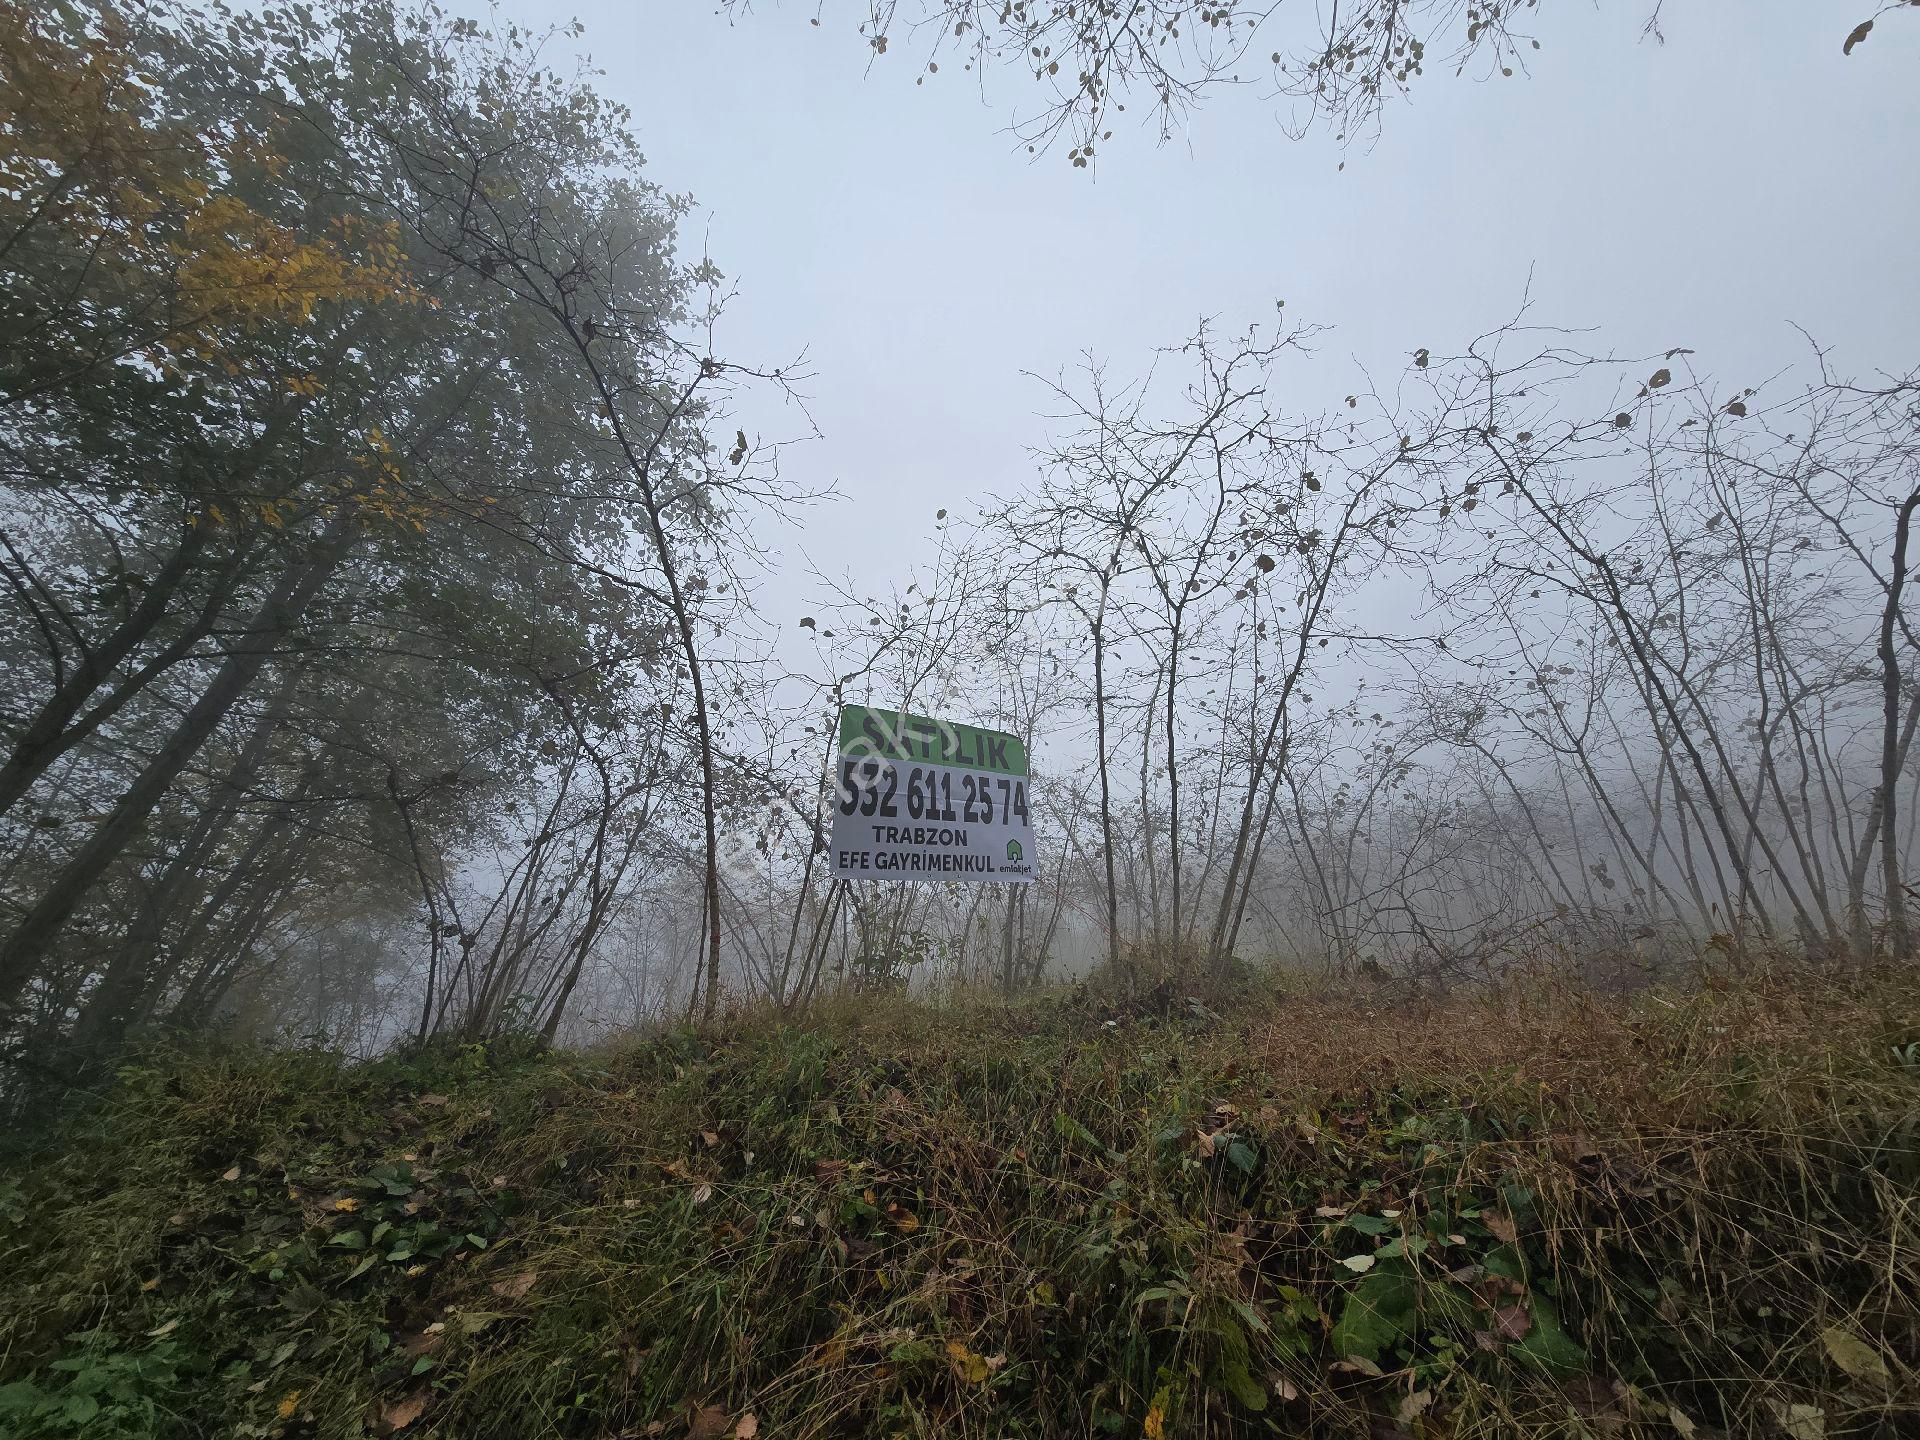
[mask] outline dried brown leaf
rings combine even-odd
[[[537,1284],[538,1275],[531,1271],[524,1271],[496,1282],[490,1287],[494,1294],[509,1300],[520,1300]]]
[[[386,1406],[380,1414],[380,1424],[387,1433],[392,1433],[409,1427],[421,1417],[430,1402],[432,1392],[429,1388],[423,1387]]]

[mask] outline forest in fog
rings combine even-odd
[[[1907,591],[1920,489],[1920,371],[1863,371],[1814,331],[1768,355],[1696,353],[1685,334],[1602,339],[1510,302],[1463,335],[1409,334],[1395,370],[1359,369],[1303,299],[1197,321],[1149,354],[1021,357],[1046,441],[963,500],[928,496],[923,534],[882,538],[883,572],[809,575],[788,534],[863,524],[858,506],[791,478],[783,437],[755,425],[833,382],[798,356],[737,356],[713,339],[731,284],[689,225],[693,203],[641,164],[644,121],[603,96],[551,36],[376,1],[245,9],[0,2],[0,1043],[12,1076],[83,1075],[146,1035],[314,1036],[364,1054],[431,1037],[572,1039],[745,1005],[796,1011],[843,991],[1021,989],[1068,977],[1196,992],[1260,964],[1431,992],[1541,970],[1629,988],[1697,964],[1783,955],[1842,972],[1910,956],[1920,756],[1920,611]],[[873,704],[1013,732],[1029,745],[1038,878],[1030,887],[846,882],[823,865],[841,704]],[[1025,138],[1085,166],[1129,86],[1175,114],[1225,63],[1207,50],[1128,50],[1095,17],[926,2],[952,61],[1079,70]],[[1361,125],[1418,70],[1435,7],[1374,0],[1274,70],[1326,125]],[[1520,42],[1498,3],[1462,30],[1460,64],[1501,67]]]

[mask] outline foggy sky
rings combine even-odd
[[[1641,34],[1652,0],[1543,6],[1531,75],[1477,84],[1430,73],[1369,148],[1287,139],[1255,88],[1213,95],[1174,142],[1160,146],[1134,103],[1092,172],[1070,169],[1063,152],[1031,160],[1005,129],[1032,81],[1008,71],[980,86],[954,62],[916,87],[922,60],[904,44],[870,65],[856,10],[767,0],[736,21],[684,0],[502,0],[499,15],[541,27],[577,14],[604,93],[630,105],[654,180],[699,202],[686,247],[707,249],[740,289],[722,336],[728,357],[773,364],[810,352],[810,410],[824,437],[788,451],[783,469],[804,487],[836,483],[844,497],[777,538],[787,570],[761,587],[773,611],[804,608],[803,559],[880,584],[923,555],[936,508],[1015,488],[1029,475],[1045,397],[1023,370],[1054,373],[1088,349],[1130,374],[1208,315],[1230,328],[1271,317],[1278,297],[1292,319],[1332,325],[1294,406],[1313,411],[1338,402],[1357,363],[1388,373],[1420,345],[1445,354],[1513,313],[1530,281],[1537,322],[1595,328],[1586,348],[1638,353],[1690,345],[1700,369],[1731,385],[1754,384],[1807,352],[1788,322],[1804,325],[1853,372],[1920,363],[1920,284],[1913,278],[1920,199],[1920,14],[1889,13],[1850,58],[1840,44],[1871,0],[1668,0],[1661,44]],[[797,417],[750,413],[770,439],[803,429]]]

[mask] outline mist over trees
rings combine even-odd
[[[1320,316],[1210,319],[1154,356],[1095,359],[1032,380],[1049,431],[1028,475],[964,513],[929,515],[929,544],[887,576],[816,577],[809,614],[773,614],[758,598],[768,526],[832,506],[781,478],[778,445],[737,420],[742,386],[807,422],[799,361],[716,352],[725,278],[680,232],[692,205],[642,168],[635,119],[554,58],[569,40],[368,1],[255,10],[0,3],[0,1033],[12,1089],[93,1072],[132,1038],[170,1033],[313,1034],[356,1048],[524,1031],[549,1040],[750,1002],[796,1011],[835,991],[950,984],[1015,990],[1096,968],[1123,990],[1221,981],[1260,960],[1439,988],[1549,965],[1625,986],[1697,960],[1786,953],[1839,970],[1910,958],[1920,660],[1908,576],[1920,490],[1920,372],[1858,376],[1811,338],[1791,356],[1696,356],[1677,335],[1642,355],[1596,354],[1525,309],[1475,337],[1411,336],[1400,372],[1371,379],[1325,357]],[[835,881],[823,865],[835,715],[850,700],[964,720],[1017,733],[1034,753],[1039,882],[1010,888]],[[1125,92],[1168,114],[1246,60],[1265,11],[994,6],[884,4],[868,20],[873,43],[1008,65],[1037,48],[1050,101],[1031,139],[1093,154]],[[1525,54],[1519,7],[1361,4],[1325,36],[1289,37],[1264,81],[1350,132],[1430,63],[1497,69]]]

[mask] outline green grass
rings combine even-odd
[[[1889,1436],[1920,1433],[1920,1058],[1920,1003],[1910,976],[1846,984],[1792,978],[1615,1000],[1541,987],[1439,1003],[1258,993],[1227,1008],[1119,1016],[1069,994],[1012,1006],[845,1002],[801,1027],[756,1018],[582,1054],[477,1047],[358,1066],[310,1051],[150,1056],[8,1163],[0,1184],[0,1434],[12,1436],[779,1436]]]

